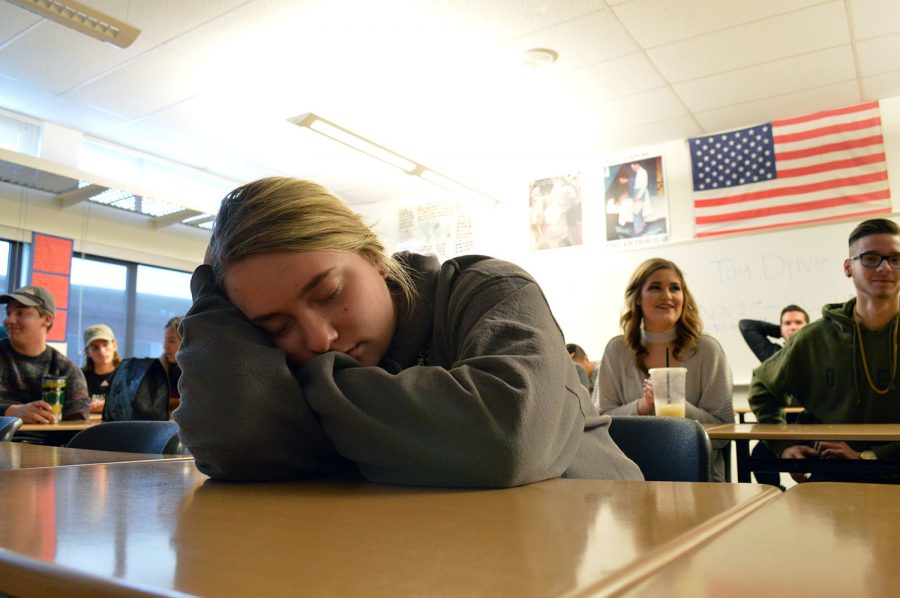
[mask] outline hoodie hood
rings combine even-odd
[[[822,315],[823,319],[832,323],[837,327],[840,338],[845,341],[850,342],[854,341],[854,313],[856,302],[856,297],[844,303],[833,303],[824,305],[822,309]]]

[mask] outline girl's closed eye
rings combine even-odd
[[[320,301],[321,304],[326,305],[335,302],[339,298],[343,291],[343,285],[339,283],[336,286],[333,291]]]

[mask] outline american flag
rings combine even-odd
[[[696,237],[702,237],[759,230],[849,218],[860,218],[891,212],[891,204],[878,101],[817,113],[689,140],[692,165]]]

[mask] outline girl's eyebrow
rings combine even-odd
[[[302,299],[315,289],[336,267],[332,266],[314,275],[300,291],[297,295],[297,299]],[[256,325],[261,325],[281,315],[279,311],[275,311],[248,318],[250,322]]]

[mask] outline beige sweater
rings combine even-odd
[[[681,365],[688,369],[686,383],[686,417],[705,423],[730,423],[734,421],[732,398],[733,388],[732,373],[721,345],[710,336],[704,334],[699,337],[696,349],[690,352]],[[630,349],[621,335],[609,340],[600,365],[599,378],[593,389],[593,400],[603,415],[638,415],[637,402],[642,396],[642,385],[646,374],[641,372],[635,363]],[[726,441],[713,441],[714,452],[713,459],[715,480],[724,482],[724,461],[720,449],[725,446]]]

